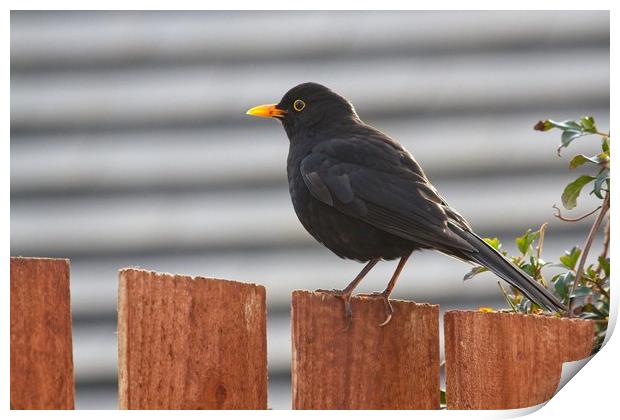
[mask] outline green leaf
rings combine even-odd
[[[587,278],[593,280],[597,278],[597,272],[595,269],[594,264],[590,264],[585,268],[582,279],[583,278]]]
[[[599,164],[608,162],[610,158],[608,153],[603,152],[599,154],[594,158],[598,161]]]
[[[582,130],[582,126],[577,122],[573,120],[566,120],[558,122],[553,120],[547,120],[552,126],[564,131],[567,130],[575,130],[580,131]]]
[[[602,141],[602,150],[609,155],[610,151],[609,144],[609,137],[604,137]]]
[[[586,286],[578,286],[572,294],[571,297],[583,297],[588,296],[593,294],[593,290]]]
[[[599,256],[598,258],[598,262],[599,264],[602,268],[605,274],[605,277],[610,277],[610,261],[609,257],[605,258],[603,256]]]
[[[540,235],[539,231],[532,232],[529,228],[525,234],[515,239],[515,242],[521,254],[525,255],[529,251],[532,244]]]
[[[556,282],[555,285],[555,290],[558,295],[563,299],[561,300],[566,300],[566,298],[568,294],[568,288],[567,288],[565,283],[563,282]]]
[[[609,178],[610,172],[608,168],[604,168],[606,169],[601,170],[597,176],[594,185],[593,192],[598,198],[603,199],[603,183],[607,182],[607,191],[609,188]]]
[[[535,267],[531,264],[526,263],[524,264],[519,267],[529,275],[529,276],[534,277],[535,273]]]
[[[537,256],[532,254],[530,257],[530,264],[535,268],[541,268],[543,267],[548,264],[542,259],[537,257]]]
[[[591,133],[595,133],[597,130],[595,122],[593,117],[591,116],[585,116],[587,117],[582,117],[580,121],[581,125],[582,126],[584,131]]]
[[[481,273],[488,271],[489,270],[485,267],[481,266],[475,266],[463,277],[463,281],[466,281]]]
[[[569,164],[569,169],[574,169],[588,162],[596,164],[600,164],[599,156],[592,157],[588,157],[582,154],[581,154],[574,156],[571,160]]]
[[[583,306],[583,311],[586,312],[592,313],[597,315],[597,317],[604,318],[608,316],[608,312],[605,312],[603,308],[600,308],[595,305],[591,304],[593,303],[589,303]]]
[[[501,247],[501,243],[497,237],[493,237],[495,238],[483,238],[484,241],[493,248],[499,251]]]
[[[574,280],[574,276],[572,272],[566,272],[553,277],[552,282],[554,282],[555,292],[565,301],[567,300],[570,288]]]
[[[567,185],[562,195],[562,201],[565,208],[569,210],[574,208],[577,203],[577,199],[583,187],[590,182],[596,178],[588,175],[582,175],[572,182]]]
[[[582,131],[578,130],[566,130],[562,133],[561,138],[561,142],[563,147],[567,147],[574,140],[584,135]]]
[[[543,120],[539,121],[535,124],[534,129],[538,131],[547,131],[553,128],[557,128],[563,131],[576,131],[581,133],[584,132],[589,132],[595,121],[590,117],[584,117],[578,122],[571,120],[558,121],[550,120]]]
[[[601,312],[605,314],[605,315],[609,315],[609,308],[610,304],[609,300],[605,299],[601,301],[600,301],[599,305]],[[609,293],[609,291],[610,290],[606,289],[607,293]]]
[[[510,259],[510,261],[514,264],[518,266],[523,263],[523,259],[522,256],[511,256]]]
[[[581,254],[581,248],[574,246],[569,253],[569,251],[565,251],[565,255],[564,255],[559,258],[563,266],[571,270],[574,270],[578,260]]]
[[[446,404],[446,391],[444,390],[440,390],[440,405],[445,406]]]

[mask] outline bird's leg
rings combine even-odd
[[[355,277],[353,281],[343,289],[333,289],[329,290],[323,289],[317,289],[316,291],[334,296],[343,300],[345,308],[346,325],[345,330],[346,331],[350,328],[352,316],[352,310],[350,301],[353,291],[373,267],[380,261],[379,257],[370,260],[357,276]]]
[[[387,317],[379,326],[383,326],[387,325],[390,321],[394,312],[393,308],[389,300],[389,297],[405,265],[411,254],[410,251],[407,255],[402,256],[387,286],[383,292],[376,292],[365,294],[360,294],[360,296],[380,297],[383,300],[386,311]]]

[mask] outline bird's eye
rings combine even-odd
[[[304,101],[297,99],[299,100],[295,100],[293,104],[294,109],[299,112],[303,110],[304,109],[306,105]]]

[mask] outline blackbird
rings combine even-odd
[[[382,325],[388,324],[393,312],[389,297],[403,268],[414,250],[433,249],[466,262],[482,265],[516,288],[538,305],[551,311],[566,311],[565,307],[555,296],[476,235],[467,221],[443,199],[414,158],[402,145],[387,135],[362,121],[349,101],[325,86],[315,83],[304,83],[290,89],[277,104],[257,106],[246,112],[250,115],[275,118],[281,122],[290,141],[287,163],[288,185],[294,209],[302,225],[314,238],[340,257],[367,263],[363,269],[345,289],[319,290],[341,298],[344,302],[347,328],[351,321],[351,294],[366,274],[381,260],[400,259],[396,269],[384,291],[369,294],[383,299],[387,316]]]

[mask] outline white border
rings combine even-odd
[[[314,9],[341,10],[352,4],[366,10],[399,9],[440,10],[553,10],[560,4],[566,10],[612,10],[616,2],[599,0],[558,2],[538,0],[505,1],[499,2],[474,0],[466,2],[452,1],[412,2],[385,0],[380,2],[358,1],[354,3],[319,0],[309,1],[272,0],[264,2],[239,1],[213,2],[178,0],[173,2],[155,1],[127,1],[109,0],[88,2],[88,9],[117,10],[143,9],[162,10],[193,9],[236,10],[261,8],[275,10],[281,9],[308,10]],[[617,395],[616,381],[619,377],[620,338],[612,337],[601,351],[545,406],[530,415],[533,419],[566,418],[601,418],[616,407]],[[1,366],[1,403],[8,411],[9,403],[9,356],[8,352],[9,318],[8,278],[4,283],[0,304],[3,312],[1,325],[2,333],[0,353],[4,362]],[[483,418],[503,418],[519,416],[532,411],[526,410],[473,412],[456,411],[422,412],[393,411],[386,415],[402,418]],[[6,62],[2,69],[5,79],[3,100],[1,104],[5,116],[4,120],[6,137],[2,144],[1,154],[3,177],[2,187],[3,197],[8,198],[10,187],[9,104],[7,100],[10,96],[9,66]],[[3,44],[5,61],[10,55],[10,34],[9,9],[50,9],[50,1],[6,1],[8,6],[2,20],[6,42]],[[167,418],[178,413],[160,411],[138,412],[120,412],[88,411],[86,415],[101,419],[110,415],[121,416],[160,418]],[[217,417],[228,418],[239,415],[257,417],[281,417],[293,415],[300,417],[315,416],[313,412],[268,411],[264,412],[220,412]],[[55,1],[53,7],[59,9],[85,9],[86,3],[77,1]],[[613,47],[616,33],[614,29],[615,15],[611,12],[611,74],[614,74],[615,51]],[[1,265],[8,277],[9,263],[10,236],[8,234],[2,246],[6,249]],[[84,415],[82,411],[68,412],[50,412],[42,414],[49,418],[61,418]],[[612,325],[616,322],[618,310],[618,291],[612,287]],[[6,233],[10,232],[9,200],[4,200],[2,209]],[[210,415],[203,412],[184,412],[180,415],[195,418],[203,418]],[[14,417],[31,417],[32,412],[14,411],[9,414]],[[614,250],[617,227],[614,220],[612,224],[612,254]],[[329,417],[350,414],[341,411],[320,413]],[[364,418],[377,414],[368,412],[356,412],[355,416]],[[611,105],[613,110],[614,97],[612,88]],[[613,126],[615,112],[611,112]],[[462,8],[465,3],[469,8]]]

